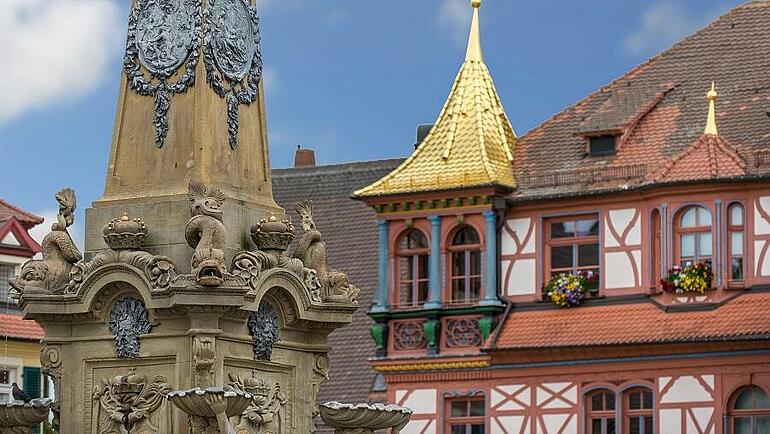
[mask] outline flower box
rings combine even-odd
[[[684,267],[677,265],[670,269],[666,277],[660,281],[661,287],[665,292],[673,292],[678,294],[690,292],[699,293],[703,294],[707,290],[712,288],[713,274],[710,264],[706,263],[697,263]]]
[[[544,295],[558,306],[566,308],[577,306],[585,298],[586,294],[594,295],[598,293],[599,277],[596,273],[589,271],[582,271],[576,274],[560,274],[551,278],[544,288]]]

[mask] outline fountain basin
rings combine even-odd
[[[49,398],[35,399],[26,404],[19,402],[4,404],[0,405],[0,427],[29,427],[43,422],[47,417],[49,413],[51,404],[53,400]]]
[[[412,415],[412,410],[396,405],[372,404],[345,404],[334,401],[323,404],[319,407],[321,417],[327,425],[341,432],[348,430],[363,429],[374,431],[392,428],[395,434],[405,427]]]
[[[252,395],[246,392],[228,389],[228,390],[218,387],[205,388],[207,389],[197,388],[170,392],[167,396],[168,399],[184,412],[190,415],[207,418],[214,418],[218,415],[211,407],[210,402],[210,395],[222,395],[227,404],[225,412],[226,416],[229,417],[242,414],[248,407],[251,403]]]

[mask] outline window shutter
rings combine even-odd
[[[41,369],[36,367],[23,367],[23,389],[31,399],[36,399],[41,397]]]

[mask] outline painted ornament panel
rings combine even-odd
[[[213,90],[226,101],[228,118],[228,141],[232,149],[236,149],[238,145],[239,114],[238,109],[241,104],[249,105],[258,99],[258,87],[262,77],[263,64],[260,47],[259,18],[257,10],[248,0],[209,0],[205,13],[204,59],[207,76],[207,81]]]

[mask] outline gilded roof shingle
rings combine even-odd
[[[474,3],[474,14],[466,59],[458,73],[448,98],[432,129],[415,151],[405,162],[385,177],[354,193],[359,197],[364,197],[492,185],[515,187],[511,164],[517,137],[506,115],[490,74],[483,60],[480,45],[478,18],[478,5]]]

